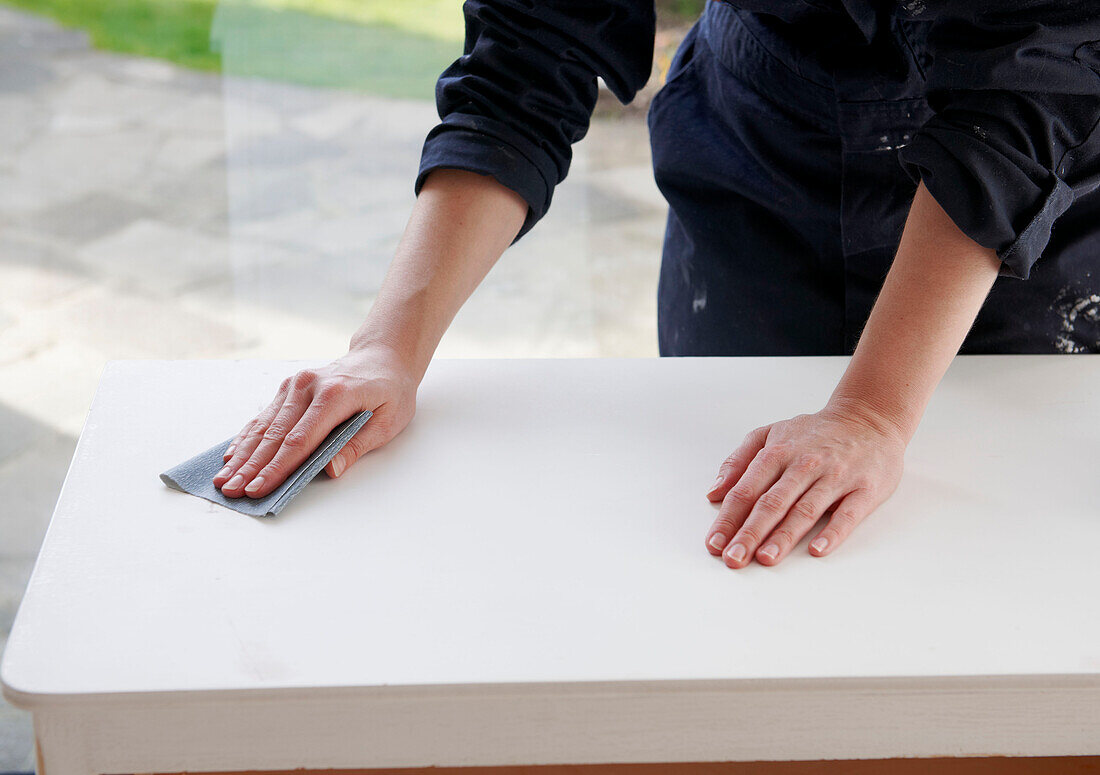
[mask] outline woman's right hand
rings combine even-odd
[[[361,429],[324,468],[329,477],[338,477],[362,455],[385,444],[403,430],[413,417],[420,376],[391,348],[377,344],[355,348],[326,366],[302,370],[284,380],[271,405],[244,426],[228,447],[225,455],[226,465],[212,480],[226,497],[263,497],[276,489],[317,447],[334,427],[359,411],[370,410],[374,413]]]
[[[490,176],[461,170],[435,169],[426,177],[398,248],[366,321],[352,337],[350,352],[324,367],[304,370],[285,380],[272,403],[240,431],[227,450],[225,466],[212,480],[226,497],[264,497],[280,485],[314,451],[333,428],[362,409],[374,412],[364,426],[324,468],[329,477],[339,477],[357,458],[381,446],[402,431],[414,415],[416,392],[442,335],[466,299],[519,232],[529,209],[525,199]]]

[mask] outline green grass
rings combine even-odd
[[[0,0],[6,4],[52,17],[64,25],[88,31],[93,45],[101,49],[164,59],[190,68],[266,78],[314,86],[356,89],[380,95],[432,99],[437,75],[459,55],[464,34],[460,0],[177,0]],[[703,0],[659,0],[658,7],[663,19],[691,19],[701,10]]]
[[[461,52],[461,15],[458,40],[437,36],[408,23],[402,26],[380,21],[367,23],[295,10],[289,1],[282,9],[242,3],[225,3],[219,7],[213,22],[212,39],[222,55],[222,73],[242,76],[257,76],[314,86],[348,88],[389,96],[433,99],[437,77]]]
[[[389,96],[432,98],[434,83],[440,72],[461,53],[463,30],[460,0],[221,0],[66,0],[1,0],[7,4],[52,17],[64,25],[88,31],[93,45],[102,49],[163,59],[188,67],[237,75],[258,76],[308,85],[356,89]]]

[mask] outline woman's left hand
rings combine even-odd
[[[895,491],[901,476],[907,439],[899,426],[865,409],[830,405],[821,411],[761,427],[749,433],[739,448],[726,459],[707,497],[713,502],[722,502],[718,516],[706,535],[706,548],[714,555],[722,555],[728,568],[742,568],[754,557],[765,566],[780,562],[828,510],[835,509],[826,526],[810,544],[810,554],[821,557],[835,550],[860,522]]]

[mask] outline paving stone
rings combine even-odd
[[[33,568],[36,554],[26,556],[8,555],[0,556],[0,639],[5,640],[10,633],[11,626],[22,598]]]
[[[4,431],[0,436],[0,465],[10,458],[30,447],[37,437],[38,429],[42,427],[39,423],[6,405],[0,403],[0,426]]]
[[[90,277],[89,272],[75,260],[65,246],[47,237],[26,234],[16,229],[5,229],[0,232],[0,306],[18,314],[30,309],[39,307],[86,284]]]
[[[82,244],[119,230],[150,213],[148,206],[110,192],[94,191],[77,198],[50,206],[29,216],[26,222],[27,227],[40,231],[54,238],[77,244]]]
[[[32,722],[30,713],[14,708],[0,697],[0,771],[13,773],[20,772],[30,773],[34,771],[35,763]],[[0,639],[0,650],[4,647],[7,639]]]
[[[103,276],[112,279],[118,288],[161,297],[171,296],[188,286],[229,272],[229,250],[224,241],[149,219],[140,219],[79,249],[76,254],[83,264]]]
[[[89,44],[88,34],[84,31],[62,27],[50,19],[6,8],[0,8],[0,50],[8,50],[14,45],[39,57],[48,54],[56,54],[87,49]]]
[[[185,106],[180,105],[178,97],[170,91],[148,84],[135,84],[116,81],[94,72],[83,72],[67,80],[51,97],[51,102],[55,107],[54,127],[62,131],[93,131],[116,130],[134,126],[151,124],[166,112],[182,113]]]
[[[280,132],[258,137],[233,145],[229,152],[229,159],[232,164],[248,167],[263,166],[284,167],[296,167],[320,159],[329,159],[341,157],[342,153],[340,148],[311,136],[291,130],[282,130]]]
[[[177,90],[154,84],[150,84],[145,87],[171,99],[164,109],[146,116],[144,124],[148,128],[178,135],[190,135],[194,133],[224,136],[226,118],[225,111],[225,103],[219,90],[214,90],[189,94],[182,94]]]
[[[48,66],[32,62],[21,63],[18,67],[11,66],[12,57],[6,56],[0,59],[0,93],[20,92],[27,93],[43,88],[54,80],[54,74]],[[1,46],[4,41],[0,41]]]
[[[348,166],[327,174],[323,171],[315,172],[314,179],[322,182],[315,186],[313,193],[317,209],[324,213],[338,214],[355,213],[372,221],[371,229],[384,227],[386,219],[397,217],[396,227],[402,231],[415,200],[413,185],[417,163],[411,162],[396,172],[370,172]],[[400,211],[400,215],[395,215],[395,211]]]
[[[287,169],[271,169],[239,168],[244,163],[238,155],[230,160],[229,178],[230,192],[230,219],[235,223],[268,220],[289,214],[309,213],[315,209],[316,202],[313,189],[313,179],[308,170],[299,166],[289,165]]]
[[[274,114],[297,115],[322,108],[331,102],[333,91],[326,90],[235,74],[230,67],[226,67],[222,78],[224,93],[227,104],[247,105],[250,110],[263,106]]]
[[[129,83],[154,85],[177,92],[191,93],[204,96],[220,94],[222,77],[217,73],[189,70],[164,61],[102,51],[89,52],[82,66],[83,72],[99,72],[112,80]]]
[[[268,101],[256,99],[257,90],[267,90],[269,85],[263,82],[226,76],[223,80],[222,94],[224,118],[228,145],[231,151],[235,143],[245,141],[250,138],[281,131],[284,125],[284,115],[288,108],[277,100],[273,105]],[[276,93],[282,90],[275,89]]]
[[[179,173],[186,173],[198,168],[213,164],[219,168],[224,168],[225,144],[224,133],[220,131],[191,134],[173,133],[166,138],[156,153],[153,163],[164,170]]]
[[[69,330],[64,338],[58,338],[56,331],[51,331],[52,342],[20,359],[0,365],[0,401],[12,407],[59,432],[76,437],[83,426],[106,356],[101,350],[76,339]]]
[[[156,204],[160,221],[168,225],[222,238],[227,234],[229,207],[228,178],[225,164],[217,159],[185,172],[176,170],[151,172],[132,189],[131,195]]]
[[[372,108],[360,100],[338,100],[320,108],[291,118],[289,122],[293,129],[316,139],[329,141],[355,124],[369,119]]]
[[[50,115],[42,99],[33,92],[26,94],[0,91],[0,159],[10,159],[18,155],[29,141],[40,134],[49,125]],[[0,59],[0,68],[5,66]]]
[[[59,313],[61,327],[72,330],[73,339],[98,348],[106,358],[206,358],[231,357],[240,338],[235,329],[215,320],[189,313],[179,305],[163,299],[153,299],[142,294],[122,293],[115,289],[99,289],[93,294],[86,294]]]
[[[114,191],[124,196],[139,186],[145,176],[160,140],[159,136],[140,129],[131,129],[85,135],[74,133],[44,133],[29,144],[13,162],[11,176],[0,189],[0,211],[25,214],[100,190]]]
[[[5,404],[0,404],[0,426],[10,431],[21,442],[18,447],[11,441],[0,442],[0,491],[4,492],[3,540],[0,544],[0,557],[33,557],[37,555],[76,445],[76,437],[62,433],[15,410]]]
[[[34,768],[33,733],[30,713],[13,707],[0,696],[0,772],[31,772]],[[34,556],[0,556],[0,653],[3,652],[12,623],[33,567]]]

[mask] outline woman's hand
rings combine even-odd
[[[706,548],[714,555],[722,555],[728,568],[743,568],[754,557],[764,565],[776,565],[797,544],[827,510],[835,509],[826,526],[810,544],[811,555],[822,556],[837,548],[863,519],[894,492],[901,477],[906,438],[899,427],[870,411],[830,405],[816,414],[802,415],[753,430],[723,464],[707,499],[722,502],[719,514],[706,536]]]
[[[285,380],[271,404],[256,417],[248,422],[226,450],[226,466],[212,480],[226,497],[264,497],[275,489],[310,455],[333,428],[352,415],[365,409],[374,413],[363,427],[323,469],[331,477],[338,477],[360,456],[386,443],[406,427],[414,415],[416,392],[419,382],[415,372],[391,348],[374,345],[354,349],[325,367],[303,370]]]

